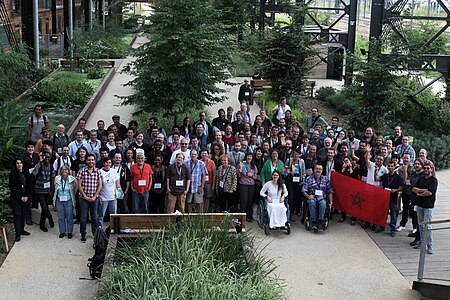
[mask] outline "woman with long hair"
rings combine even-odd
[[[222,145],[218,144],[214,144],[212,150],[211,159],[214,161],[216,169],[217,170],[222,163],[221,162],[221,158],[224,153],[224,149]]]
[[[271,153],[270,154],[270,159],[269,159],[265,162],[261,171],[260,174],[261,183],[264,184],[271,179],[273,173],[276,169],[279,173],[283,172],[284,164],[279,158],[279,154],[277,149],[273,149]]]
[[[78,187],[76,178],[70,175],[68,166],[64,165],[60,169],[60,175],[56,176],[54,183],[55,186],[53,200],[57,211],[59,230],[60,233],[59,238],[63,238],[67,234],[68,239],[71,239],[73,235],[73,204],[75,201],[75,195],[77,191]]]
[[[190,135],[192,132],[192,125],[190,120],[189,117],[185,117],[183,120],[183,122],[182,126],[179,127],[180,133],[181,135],[187,139],[188,139],[188,143],[190,140]]]
[[[19,242],[21,238],[21,235],[30,235],[30,233],[25,230],[25,216],[27,212],[27,208],[29,211],[29,201],[31,201],[32,189],[32,178],[28,170],[25,170],[23,161],[20,157],[15,160],[15,165],[14,169],[10,172],[9,177],[10,198],[10,202],[13,210],[14,224],[15,230],[15,241]]]
[[[240,163],[239,174],[239,196],[241,212],[246,213],[246,218],[248,222],[253,222],[253,198],[258,171],[253,161],[253,153],[247,153],[244,158],[244,162]]]
[[[260,195],[263,197],[267,197],[267,209],[269,217],[269,227],[273,229],[273,228],[282,227],[286,226],[287,221],[287,217],[286,213],[287,209],[284,203],[286,196],[287,198],[288,192],[286,186],[283,184],[280,171],[274,170],[271,177],[271,180],[264,184],[261,190]]]

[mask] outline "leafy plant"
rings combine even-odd
[[[315,98],[320,101],[327,101],[327,97],[328,98],[336,94],[336,89],[335,89],[332,87],[326,86],[328,87],[323,86],[318,89],[316,93]]]
[[[203,109],[205,105],[211,105],[222,101],[226,98],[217,94],[225,91],[216,85],[220,82],[225,82],[230,76],[225,70],[230,64],[233,45],[228,36],[224,34],[224,26],[216,19],[221,15],[208,1],[198,0],[183,0],[177,1],[161,0],[150,17],[150,23],[147,27],[150,41],[137,50],[138,59],[124,70],[137,77],[126,85],[134,87],[135,94],[125,97],[124,104],[135,104],[143,111],[153,113],[162,112],[165,117],[184,114],[194,109]]]
[[[120,242],[116,248],[113,265],[109,270],[107,278],[101,279],[102,288],[94,299],[209,299],[225,300],[238,299],[283,299],[284,295],[279,283],[271,274],[273,269],[272,262],[259,255],[255,256],[251,248],[253,244],[252,238],[245,234],[230,235],[227,230],[232,225],[227,222],[222,223],[221,230],[210,229],[203,221],[195,222],[185,222],[170,227],[168,232],[139,238],[132,243]]]
[[[12,220],[12,210],[9,204],[9,194],[10,194],[8,182],[9,182],[8,176],[8,172],[0,172],[0,226],[11,222]],[[0,239],[0,243],[1,245],[1,241]]]

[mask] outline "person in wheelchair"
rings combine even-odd
[[[272,229],[279,227],[285,227],[287,222],[287,209],[284,202],[288,194],[287,189],[285,185],[282,181],[280,172],[275,169],[272,173],[272,180],[265,183],[261,190],[260,195],[263,197],[267,197],[267,208],[269,219],[269,227]]]
[[[328,176],[322,176],[323,166],[318,164],[314,169],[314,173],[306,179],[302,190],[303,194],[307,199],[310,217],[311,224],[311,228],[316,231],[323,231],[324,227],[326,207],[327,207],[327,196],[329,200],[330,208],[332,205],[333,199],[333,195],[334,191],[332,187]],[[320,208],[317,215],[317,205]]]

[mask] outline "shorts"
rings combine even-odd
[[[213,188],[212,184],[205,184],[204,193],[205,193],[205,197],[210,198],[214,197]]]
[[[202,193],[190,193],[188,194],[186,199],[186,203],[190,203],[194,202],[195,204],[199,204],[203,203],[204,200],[203,199],[204,192]]]

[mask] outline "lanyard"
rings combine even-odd
[[[113,169],[116,170],[120,177],[121,171],[122,166],[120,164],[116,169],[116,166],[113,166]]]
[[[89,144],[93,153],[94,150],[94,147],[92,146],[92,142],[89,142]],[[94,144],[95,148],[97,146],[97,142],[98,142],[97,140]]]
[[[198,161],[197,161],[193,164],[193,168],[192,166],[192,162],[191,165],[191,176],[193,174],[194,170],[195,170],[198,163]]]
[[[69,159],[68,158],[64,159],[62,156],[61,158],[63,165],[64,166],[68,166],[68,163]]]
[[[143,178],[145,166],[145,163],[142,167],[141,169],[138,164],[138,168],[140,172],[141,176],[141,178]]]
[[[179,180],[183,179],[182,178],[182,169],[181,165],[179,168],[176,164],[176,169],[178,176]]]
[[[65,191],[65,189],[67,185],[67,177],[65,180],[61,178],[62,180],[61,185],[63,194]]]

